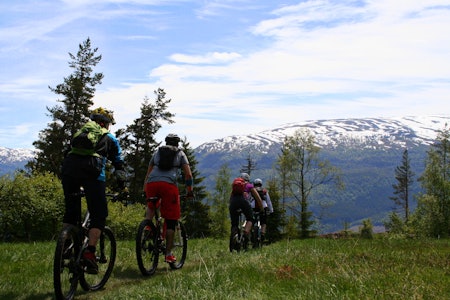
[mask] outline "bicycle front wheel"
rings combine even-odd
[[[137,262],[139,269],[144,276],[149,276],[154,274],[157,268],[158,264],[159,253],[158,244],[158,233],[159,229],[156,229],[155,225],[149,220],[145,219],[139,225],[137,234],[136,239],[136,252]]]
[[[89,291],[95,291],[101,289],[106,283],[110,277],[115,263],[116,255],[116,240],[112,231],[109,227],[105,227],[101,234],[100,238],[97,244],[96,251],[96,260],[98,267],[98,274],[90,274],[83,272],[80,278],[80,284],[84,290]]]
[[[53,270],[54,291],[55,293],[56,299],[73,299],[75,293],[77,288],[79,276],[81,272],[81,268],[78,267],[80,256],[78,255],[80,242],[79,241],[77,230],[74,226],[69,225],[63,229],[58,238],[55,251]]]
[[[171,249],[174,256],[176,257],[177,261],[169,264],[172,270],[173,269],[180,269],[184,264],[187,254],[187,235],[184,224],[178,221],[178,223],[175,229],[174,236],[174,243],[172,249]]]

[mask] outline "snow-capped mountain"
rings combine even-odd
[[[29,149],[14,149],[2,147],[0,145],[0,176],[8,173],[13,172],[17,169],[24,167],[26,163],[34,157],[34,151]]]
[[[393,194],[392,184],[395,183],[395,169],[401,162],[403,150],[407,148],[412,168],[418,178],[423,173],[427,151],[436,140],[439,130],[445,129],[450,116],[432,116],[414,117],[385,118],[360,118],[308,121],[289,124],[254,134],[229,136],[203,144],[194,150],[200,174],[207,179],[203,182],[209,189],[213,189],[218,171],[223,166],[228,166],[232,176],[238,176],[243,166],[247,166],[249,157],[256,167],[251,173],[251,179],[261,178],[264,182],[269,179],[276,180],[279,176],[274,167],[285,137],[293,135],[297,130],[306,129],[314,135],[315,141],[321,148],[321,158],[327,160],[342,172],[342,178],[346,187],[344,191],[336,191],[331,195],[316,195],[316,203],[310,206],[311,210],[322,215],[319,231],[330,232],[341,230],[344,223],[357,227],[365,219],[371,219],[374,224],[380,226],[395,206],[390,198]],[[410,194],[414,195],[420,192],[420,185],[416,180],[411,188]],[[326,212],[323,212],[319,202],[334,203]],[[411,209],[416,206],[412,198]]]
[[[272,146],[281,144],[284,138],[291,135],[296,131],[302,129],[308,129],[315,137],[316,142],[319,146],[329,148],[340,146],[352,146],[381,149],[382,148],[388,149],[395,146],[402,147],[418,145],[429,145],[436,139],[437,131],[444,129],[445,125],[450,121],[450,116],[424,116],[422,117],[412,116],[410,117],[386,118],[365,118],[339,119],[308,121],[286,124],[277,128],[272,129],[250,135],[236,135],[226,137],[202,144],[195,150],[200,153],[237,150],[251,146],[258,148],[262,152],[268,152]]]

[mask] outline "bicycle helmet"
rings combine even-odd
[[[90,119],[94,121],[103,123],[112,124],[113,124],[114,126],[115,122],[113,115],[113,112],[108,110],[101,107],[99,107],[91,111]]]
[[[261,187],[262,185],[262,180],[259,178],[258,178],[254,180],[254,186],[256,186]]]
[[[250,177],[249,174],[245,173],[241,173],[240,176],[242,178],[246,181],[248,182],[250,181]]]
[[[180,139],[177,134],[171,134],[173,133],[166,135],[165,141],[167,145],[176,146],[178,146],[178,144],[180,141]]]

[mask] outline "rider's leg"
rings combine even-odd
[[[166,230],[166,237],[165,235],[166,243],[166,254],[165,252],[166,258],[166,262],[175,262],[176,260],[172,253],[172,249],[174,245],[174,238],[175,228],[177,224],[177,220],[167,220],[166,218],[165,222]]]
[[[92,251],[94,250],[100,237],[101,233],[105,226],[108,213],[107,210],[107,203],[106,196],[105,192],[106,186],[105,182],[95,180],[93,181],[87,181],[83,183],[84,188],[86,197],[87,204],[91,217],[90,227],[89,232],[89,241],[88,245]]]

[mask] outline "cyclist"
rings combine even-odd
[[[261,199],[258,193],[251,182],[249,174],[245,173],[241,173],[240,176],[245,182],[244,191],[243,193],[236,193],[232,192],[230,198],[229,209],[231,224],[231,233],[232,237],[236,232],[235,231],[239,225],[239,218],[240,212],[238,212],[239,208],[245,216],[246,220],[246,224],[244,230],[244,238],[249,241],[252,226],[254,218],[253,211],[249,200],[253,197],[258,202],[258,206],[256,209],[263,207]]]
[[[273,213],[273,208],[269,193],[268,192],[264,187],[263,189],[263,184],[262,179],[258,178],[256,179],[255,179],[253,184],[258,193],[259,194],[263,204],[263,209],[260,214],[261,230],[261,241],[264,241],[266,232],[267,230],[267,215],[271,213]],[[254,210],[255,208],[255,201],[256,200],[252,199],[251,205]]]
[[[86,272],[90,274],[98,274],[98,268],[95,253],[98,240],[105,225],[108,213],[106,195],[106,178],[105,169],[107,160],[111,161],[115,169],[115,174],[119,188],[125,190],[125,179],[124,162],[122,158],[122,151],[118,141],[114,135],[108,131],[110,124],[115,124],[113,112],[100,107],[91,112],[90,119],[98,124],[105,129],[104,134],[97,143],[95,147],[95,152],[101,157],[101,168],[99,177],[93,177],[86,169],[86,162],[91,158],[87,155],[74,154],[73,148],[64,159],[62,169],[62,184],[64,192],[65,202],[65,212],[63,218],[64,225],[70,224],[75,225],[80,222],[81,210],[81,201],[80,188],[83,187],[88,209],[91,215],[88,246],[86,250],[83,254],[83,260],[86,268]]]
[[[165,261],[169,263],[176,263],[176,258],[171,252],[173,245],[175,227],[181,216],[181,212],[179,192],[177,184],[178,172],[181,169],[184,175],[188,198],[193,196],[193,178],[188,159],[186,155],[178,146],[180,139],[177,134],[168,134],[165,139],[166,145],[160,146],[151,158],[144,182],[144,189],[147,199],[151,197],[157,197],[161,199],[155,205],[149,201],[146,210],[146,219],[152,220],[154,216],[154,210],[159,207],[161,215],[165,220],[166,228],[166,246]]]

